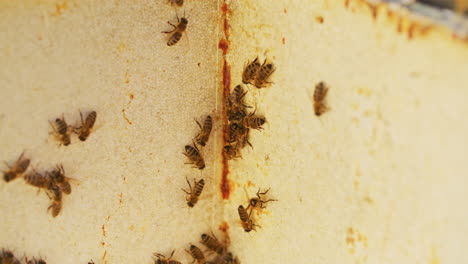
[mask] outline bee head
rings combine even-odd
[[[4,179],[7,183],[8,182],[12,180],[16,177],[16,174],[12,172],[8,172],[4,174]],[[5,253],[4,254],[8,253],[8,251]]]
[[[181,18],[181,23],[186,24],[188,24],[188,20],[184,17]]]

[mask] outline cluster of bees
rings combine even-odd
[[[248,114],[248,108],[253,108],[244,102],[244,98],[247,92],[240,83],[233,90],[226,99],[226,107],[228,120],[227,139],[227,143],[224,147],[224,151],[228,159],[231,160],[240,157],[240,150],[248,145],[252,147],[249,138],[250,129],[262,130],[267,118],[261,116],[255,115],[256,110]],[[276,69],[273,63],[269,62],[265,59],[262,65],[256,57],[252,62],[248,62],[244,69],[242,76],[242,82],[246,85],[251,84],[258,88],[268,87],[272,83],[269,79]]]
[[[47,209],[52,211],[52,216],[55,217],[59,214],[62,208],[62,194],[67,194],[68,196],[71,192],[70,178],[65,176],[65,171],[61,163],[51,170],[43,173],[38,172],[33,168],[31,173],[26,173],[30,163],[30,159],[24,157],[24,153],[22,153],[15,163],[11,166],[7,164],[9,168],[4,174],[4,180],[7,182],[17,178],[22,177],[27,184],[39,188],[39,190],[44,189],[47,195],[51,199],[52,203]]]
[[[71,178],[67,177],[62,164],[59,164],[50,170],[43,172],[38,172],[33,167],[31,172],[26,173],[31,162],[29,158],[24,158],[24,151],[17,160],[12,165],[6,164],[8,168],[3,174],[3,179],[7,182],[22,177],[25,182],[30,185],[39,188],[39,191],[43,189],[51,201],[51,205],[49,206],[47,211],[51,210],[52,217],[55,217],[59,214],[62,208],[62,202],[63,194],[70,195],[72,190],[70,183]],[[76,133],[81,141],[85,141],[90,134],[94,125],[97,116],[95,111],[91,111],[84,120],[82,114],[80,111],[81,123],[77,126],[68,126],[63,115],[62,118],[56,118],[54,122],[49,122],[53,130],[51,132],[61,145],[67,146],[71,143],[70,136],[72,132]]]
[[[200,243],[206,247],[210,251],[209,255],[216,254],[208,261],[208,254],[206,255],[200,248],[193,244],[190,244],[189,250],[185,249],[185,250],[193,259],[192,263],[205,264],[239,264],[240,262],[236,256],[229,252],[227,247],[227,243],[223,243],[219,241],[213,233],[209,235],[205,233],[201,235]],[[169,257],[167,257],[158,253],[154,253],[153,256],[155,264],[182,264],[179,261],[172,259],[175,251],[174,249]]]
[[[2,249],[0,253],[0,264],[21,264],[22,262],[14,256],[14,254],[9,250]],[[39,258],[40,259],[32,258],[34,259],[29,259],[26,257],[24,257],[24,262],[22,263],[31,264],[46,264],[46,263],[43,259]]]
[[[186,17],[185,16],[180,19],[179,18],[176,13],[177,20],[177,24],[175,25],[168,21],[167,23],[173,27],[173,29],[169,31],[162,31],[162,33],[169,34],[170,34],[167,44],[168,46],[172,46],[178,43],[182,37],[183,34],[187,27],[188,21]],[[184,0],[168,0],[168,3],[176,7],[182,7],[184,3]]]
[[[83,115],[81,111],[80,112],[81,124],[75,126],[71,126],[67,124],[63,115],[62,114],[62,118],[56,118],[54,122],[49,122],[53,130],[51,133],[59,141],[61,145],[68,146],[71,142],[70,136],[72,132],[78,135],[79,140],[84,141],[87,139],[91,132],[93,127],[96,120],[97,115],[96,111],[92,111],[87,115],[85,119],[83,119]]]

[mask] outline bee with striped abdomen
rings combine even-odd
[[[189,251],[185,250],[192,256],[192,258],[200,264],[204,264],[206,260],[206,259],[203,253],[199,248],[192,244],[190,247]]]
[[[5,177],[3,177],[6,182],[8,182],[22,175],[27,169],[30,163],[30,159],[24,158],[24,151],[15,162],[12,166],[5,162],[5,163],[8,168],[8,170],[3,173]]]
[[[185,152],[183,153],[190,161],[191,162],[185,164],[193,164],[194,166],[195,167],[201,170],[205,168],[205,163],[203,157],[202,157],[200,152],[195,143],[192,144],[194,145],[186,145],[185,148]]]
[[[70,180],[71,179],[65,176],[65,172],[62,164],[60,164],[55,166],[57,167],[50,172],[48,172],[49,177],[65,194],[70,194],[72,190],[71,191],[71,186],[69,182]]]
[[[62,114],[62,118],[56,118],[54,122],[55,123],[53,123],[49,121],[50,124],[53,129],[52,133],[59,142],[65,146],[67,146],[71,143],[70,136],[70,128],[66,122],[64,117]]]
[[[320,116],[324,113],[328,111],[329,109],[326,103],[326,97],[329,89],[328,85],[324,82],[323,81],[318,83],[315,87],[313,98],[314,100],[314,111],[316,116]]]
[[[81,141],[85,141],[87,139],[91,132],[97,117],[97,115],[96,111],[93,111],[88,114],[84,120],[83,119],[83,115],[81,111],[80,112],[81,122],[81,126],[79,127],[74,128],[74,132],[78,134],[80,136],[78,136]]]
[[[205,119],[203,126],[196,120],[195,120],[198,125],[200,128],[200,133],[196,136],[195,140],[199,145],[204,146],[205,146],[209,139],[209,138],[212,128],[213,125],[212,118],[209,114]]]
[[[241,222],[245,232],[251,232],[252,230],[256,230],[255,227],[260,227],[252,222],[254,221],[250,218],[250,214],[248,214],[246,209],[241,205],[238,207],[238,211]]]
[[[269,81],[270,76],[273,74],[276,69],[273,63],[267,63],[267,62],[266,58],[264,62],[258,71],[255,77],[254,82],[254,86],[258,88],[262,88],[266,87],[270,84],[273,83]]]
[[[244,127],[254,129],[261,130],[263,129],[262,125],[265,124],[267,118],[259,116],[254,116],[255,112],[254,110],[254,112],[250,114],[245,118],[243,120],[243,125]]]
[[[185,31],[187,26],[188,22],[187,18],[183,17],[179,20],[178,16],[177,19],[178,22],[176,26],[168,21],[167,23],[172,26],[173,26],[173,30],[169,31],[164,31],[161,33],[171,34],[171,35],[167,43],[168,46],[170,46],[174,45],[179,42],[179,41],[182,37],[183,32]]]
[[[206,234],[202,234],[201,237],[201,241],[199,241],[209,249],[218,254],[221,255],[225,252],[226,249],[225,246],[220,243],[213,233],[212,232],[212,236]]]
[[[189,186],[190,190],[190,192],[183,189],[182,190],[188,195],[186,199],[187,201],[187,205],[190,207],[194,207],[194,206],[198,201],[201,194],[203,190],[204,186],[205,183],[203,179],[202,179],[197,182],[194,178],[194,185],[193,189],[188,179],[186,177],[186,180]]]
[[[242,81],[244,84],[248,84],[255,80],[255,78],[261,66],[259,61],[258,60],[258,56],[253,62],[249,63],[247,63],[247,66],[245,66],[242,76]]]

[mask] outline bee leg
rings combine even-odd
[[[200,128],[201,130],[202,128],[202,127],[200,123],[194,118],[194,121],[197,123]]]

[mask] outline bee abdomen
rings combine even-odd
[[[172,35],[169,39],[167,43],[168,46],[171,46],[176,44],[177,43],[178,43],[182,36],[182,33],[177,31],[172,34]]]
[[[241,204],[238,208],[238,211],[240,219],[243,222],[247,222],[249,221],[249,217],[246,210],[245,209]]]

